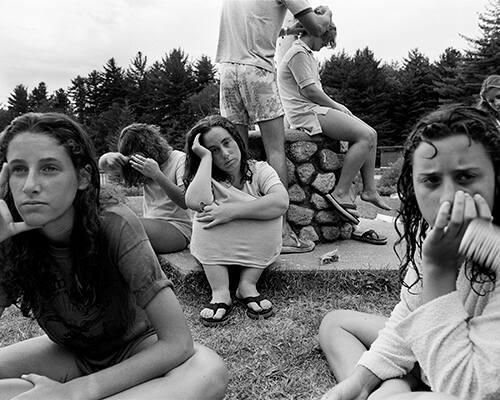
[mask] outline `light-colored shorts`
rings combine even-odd
[[[275,119],[284,115],[284,113],[276,81],[276,74],[255,66],[233,63],[221,63],[219,67],[220,79],[220,114],[225,117],[235,124],[249,125],[263,121]]]

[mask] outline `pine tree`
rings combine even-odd
[[[153,94],[152,93],[150,78],[146,65],[147,65],[147,57],[140,52],[139,51],[127,69],[125,74],[126,86],[128,91],[127,96],[129,100],[129,105],[132,109],[137,117],[138,121],[149,123],[151,118],[149,111],[151,104]]]
[[[44,82],[40,82],[38,86],[32,90],[28,97],[28,107],[30,111],[42,112],[46,112],[50,110],[50,106],[48,97],[46,84]]]
[[[79,75],[71,81],[71,86],[68,91],[74,107],[74,112],[77,119],[80,123],[84,123],[86,115],[88,108],[88,97],[86,79]]]
[[[61,88],[56,91],[51,96],[49,100],[50,107],[53,111],[62,113],[67,114],[71,114],[71,104],[67,94],[62,88]]]
[[[464,93],[463,89],[465,85],[461,80],[461,72],[464,62],[464,58],[462,54],[459,50],[449,47],[444,52],[434,64],[436,76],[434,83],[436,92],[439,97],[439,103],[445,103],[459,102],[464,97]],[[461,82],[461,84],[457,84],[457,82]]]
[[[206,86],[211,83],[215,83],[215,78],[216,70],[209,57],[203,54],[200,59],[195,62],[194,67],[194,74],[197,85],[196,91],[198,92],[202,90]]]
[[[8,109],[13,117],[26,113],[29,109],[28,100],[28,93],[27,89],[24,85],[20,84],[14,88],[13,93],[9,96],[8,101]]]
[[[478,38],[473,38],[462,36],[467,42],[470,47],[464,51],[463,59],[460,64],[457,76],[454,78],[445,79],[438,87],[438,92],[448,94],[452,100],[470,104],[476,103],[482,82],[488,75],[500,73],[500,0],[490,0],[486,8],[485,12],[480,14],[478,23],[481,33]]]

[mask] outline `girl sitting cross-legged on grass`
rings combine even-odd
[[[226,320],[232,305],[229,287],[229,269],[237,267],[241,268],[236,298],[245,304],[247,315],[256,319],[270,317],[273,313],[272,304],[258,293],[256,285],[262,273],[280,254],[281,244],[282,216],[288,208],[288,194],[274,169],[266,163],[247,159],[246,149],[234,125],[221,116],[210,116],[199,121],[189,132],[186,141],[186,205],[197,212],[193,221],[193,231],[190,250],[202,265],[212,291],[211,301],[200,313],[202,323],[207,326],[219,323]]]
[[[99,167],[106,172],[122,179],[127,186],[143,185],[143,216],[141,220],[154,250],[158,253],[168,253],[183,250],[188,246],[191,233],[191,214],[185,205],[183,179],[184,174],[185,156],[183,152],[172,149],[161,135],[158,126],[140,123],[135,123],[126,127],[121,131],[118,142],[118,152],[111,152],[103,154],[99,160]]]
[[[227,385],[227,371],[222,360],[212,351],[194,343],[180,306],[172,290],[172,283],[165,277],[140,221],[132,211],[117,201],[100,204],[99,172],[93,147],[88,136],[81,126],[63,114],[52,113],[40,114],[30,113],[17,118],[4,130],[0,146],[2,198],[0,202],[0,316],[9,305],[17,305],[24,315],[35,318],[45,335],[0,348],[0,399],[30,400],[109,399],[222,399]]]
[[[458,249],[469,222],[477,218],[486,220],[485,224],[500,225],[500,133],[492,117],[480,110],[456,105],[433,112],[418,122],[407,141],[398,188],[401,206],[397,220],[402,223],[399,243],[406,249],[399,274],[404,278],[400,301],[393,310],[389,319],[351,310],[332,311],[323,319],[320,329],[320,343],[338,383],[324,396],[325,400],[365,400],[453,399],[482,400],[500,398],[500,265],[487,265],[460,255]]]

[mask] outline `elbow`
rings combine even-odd
[[[279,211],[279,215],[284,215],[288,209],[289,207],[289,199],[288,195],[282,197],[278,203],[277,201],[277,208]]]

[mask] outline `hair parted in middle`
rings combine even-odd
[[[186,188],[193,179],[198,169],[201,160],[192,150],[193,143],[196,135],[200,134],[200,144],[204,145],[204,135],[210,131],[213,127],[220,127],[226,130],[235,141],[241,153],[240,169],[242,182],[247,181],[252,182],[252,173],[249,166],[249,155],[243,140],[239,134],[235,126],[227,119],[219,115],[211,115],[202,119],[187,133],[185,149],[186,157],[186,164],[184,180],[184,184]],[[231,178],[229,174],[221,170],[212,162],[212,176],[215,180],[231,182]]]

